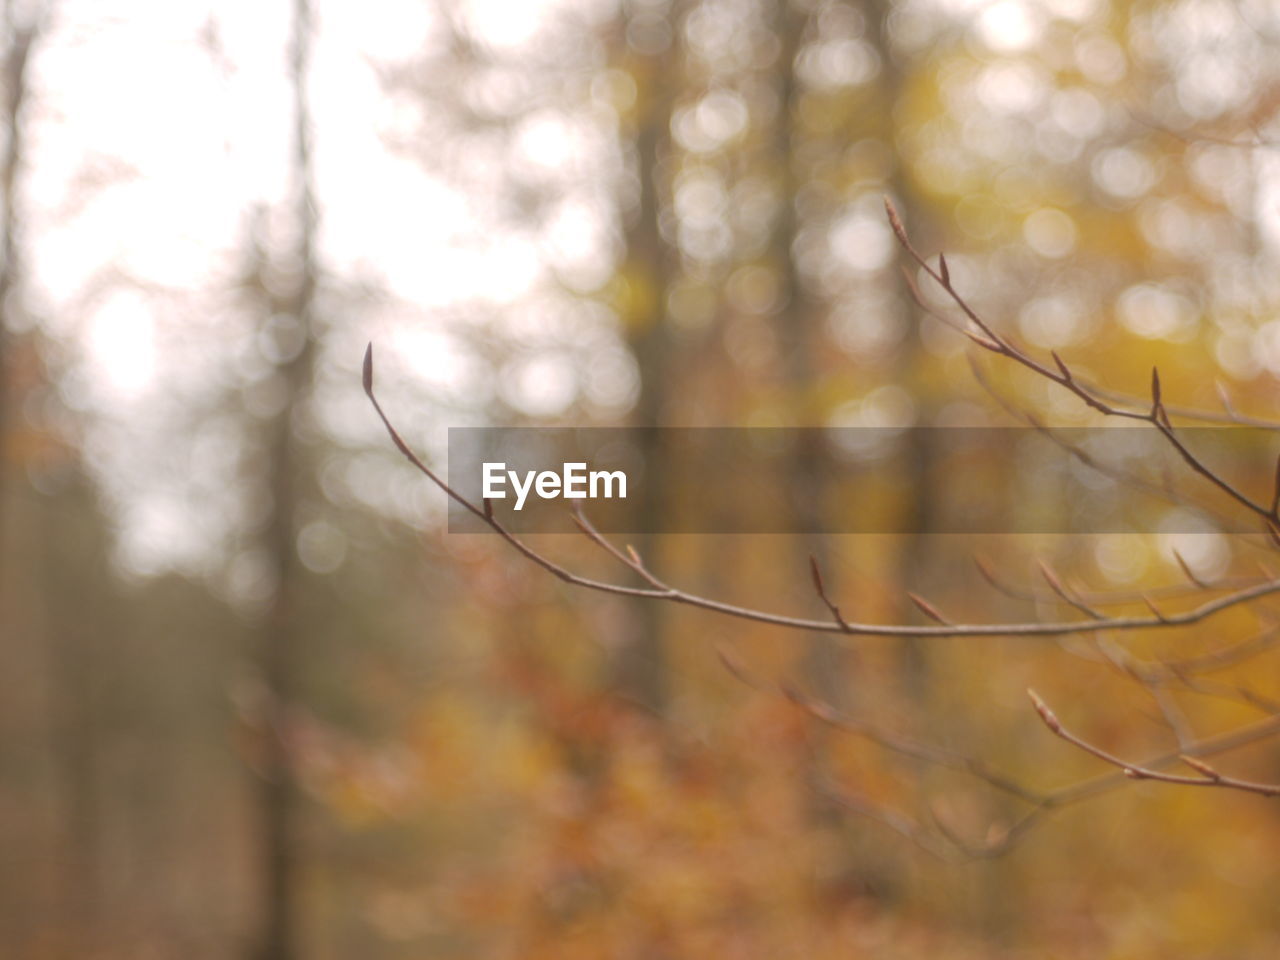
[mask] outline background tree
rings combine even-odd
[[[631,570],[584,537],[533,539],[540,556],[641,589],[650,575],[687,591],[812,620],[798,632],[683,606],[577,590],[513,555],[500,537],[447,534],[443,498],[401,460],[358,391],[361,350],[377,342],[378,395],[413,448],[442,464],[448,425],[878,426],[1007,424],[1026,411],[1053,429],[1106,422],[1066,383],[1052,352],[1094,400],[1150,416],[1152,365],[1177,432],[1185,405],[1227,423],[1267,416],[1275,375],[1274,34],[1266,4],[1021,2],[704,0],[387,2],[374,12],[313,0],[309,32],[295,7],[60,5],[27,50],[20,106],[8,111],[7,235],[3,603],[3,951],[6,956],[287,956],[335,956],[733,956],[1270,955],[1275,941],[1271,801],[1249,791],[1274,783],[1273,629],[1265,537],[1235,537],[1241,504],[1190,481],[1181,491],[1233,520],[1164,505],[1150,535],[928,536],[950,520],[947,493],[1039,503],[1034,468],[993,476],[935,450],[908,459],[866,502],[901,521],[902,536],[831,534],[844,511],[838,479],[784,509],[814,517],[803,537],[655,536],[636,545],[649,566]],[[955,293],[1040,371],[949,330],[964,312],[938,281],[941,249]],[[930,610],[958,624],[1094,622],[1065,636],[940,636]],[[1275,464],[1262,456],[1230,478],[1266,508]],[[912,628],[885,636],[842,636],[826,600],[852,621]],[[647,509],[679,517],[698,492],[681,480]],[[891,195],[922,263],[902,249],[883,210]],[[797,490],[819,480],[801,455],[780,462]]]

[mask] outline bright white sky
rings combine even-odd
[[[36,293],[57,314],[106,263],[113,263],[135,279],[175,290],[195,289],[223,280],[242,237],[245,211],[255,202],[275,203],[285,195],[292,122],[285,63],[292,3],[230,0],[213,4],[159,0],[69,0],[39,59],[33,85],[43,96],[32,129],[29,182]],[[344,0],[319,0],[310,92],[315,118],[317,194],[323,198],[322,256],[337,273],[379,277],[395,295],[428,308],[479,296],[505,302],[521,296],[538,277],[539,262],[532,245],[511,239],[481,248],[462,239],[475,228],[467,198],[385,147],[379,133],[396,122],[393,105],[381,93],[370,62],[409,57],[424,46],[431,28],[430,6],[420,0],[382,0],[376,11]],[[112,298],[78,320],[105,402],[141,397],[156,373],[155,326],[158,320],[142,297]],[[470,17],[500,44],[519,44],[533,37],[545,4],[535,0],[474,0]],[[114,172],[123,182],[90,194],[84,186]],[[202,41],[213,24],[221,54],[211,54]]]
[[[25,180],[32,304],[56,335],[77,340],[86,361],[78,401],[92,407],[103,425],[89,456],[110,475],[113,462],[130,462],[125,421],[164,407],[164,366],[190,360],[158,345],[186,323],[192,336],[217,335],[218,318],[184,314],[184,296],[203,314],[208,296],[225,289],[241,258],[247,211],[257,204],[277,204],[286,196],[293,123],[287,64],[291,1],[227,0],[216,3],[163,0],[62,0],[58,20],[35,59],[31,87],[40,96],[27,116],[28,146]],[[381,134],[396,124],[395,105],[381,93],[372,64],[411,57],[429,41],[432,5],[420,0],[382,0],[375,10],[343,0],[316,0],[310,91],[315,124],[317,193],[323,199],[321,251],[325,266],[339,276],[374,278],[400,299],[427,309],[466,299],[508,302],[522,296],[539,279],[541,265],[534,245],[519,238],[478,237],[471,199],[385,147]],[[194,557],[217,531],[201,529],[181,500],[155,492],[132,497],[116,483],[126,562],[141,570]],[[473,0],[469,17],[501,45],[532,40],[546,5],[542,0]],[[377,340],[425,377],[438,379],[449,352],[424,349],[410,329],[349,330],[351,341]],[[117,270],[135,284],[109,282]]]

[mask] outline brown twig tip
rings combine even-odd
[[[488,521],[493,520],[494,512],[492,499],[488,497],[484,497],[482,500],[482,505],[484,518]]]
[[[949,625],[950,621],[945,618],[937,608],[925,599],[914,593],[908,592],[907,595],[914,605],[926,616],[940,624]]]
[[[1234,419],[1238,416],[1225,386],[1219,381],[1215,381],[1214,385],[1220,401],[1225,411],[1230,417]]]
[[[1060,722],[1052,710],[1038,694],[1032,689],[1028,688],[1027,693],[1035,709],[1047,727],[1056,734],[1061,733],[1062,727]]]
[[[722,645],[716,644],[715,653],[727,671],[736,679],[752,689],[756,689],[757,685],[747,672],[740,660]]]
[[[1003,585],[998,579],[990,563],[985,557],[976,554],[971,558],[974,564],[979,573],[986,582],[994,588],[998,590],[1004,590]]]
[[[364,392],[372,399],[373,381],[373,362],[372,341],[367,346],[362,365],[362,381]]]
[[[899,215],[891,199],[886,195],[884,198],[884,206],[892,229],[899,241],[907,246],[907,240],[905,231]]]
[[[1051,350],[1050,353],[1061,374],[1065,381],[1069,382],[1073,382],[1073,376],[1070,370],[1066,364],[1055,350]]]
[[[949,267],[944,253],[939,252],[939,270],[943,285],[949,287],[950,285],[950,276]]]
[[[816,558],[811,554],[809,560],[811,576],[815,589],[819,596],[824,598],[826,597],[824,583]]]
[[[820,720],[833,725],[839,726],[841,722],[841,716],[835,709],[828,704],[809,700],[805,700],[801,705],[805,707],[811,715]]]
[[[1222,776],[1218,771],[1201,761],[1186,755],[1180,755],[1179,760],[1185,764],[1203,775],[1208,779],[1216,782],[1221,780]]]
[[[828,596],[818,562],[814,556],[810,554],[809,561],[812,580],[817,596],[827,608],[838,627],[843,631],[850,632],[850,626],[843,616],[838,605]]]
[[[1041,559],[1037,559],[1036,563],[1042,577],[1046,582],[1060,597],[1066,595],[1066,588],[1053,570]]]
[[[1172,429],[1172,424],[1162,401],[1162,391],[1157,367],[1153,366],[1152,371],[1151,391],[1152,397],[1152,407],[1150,417],[1157,425]]]
[[[809,700],[800,689],[790,682],[785,681],[779,684],[778,688],[783,697],[794,705],[807,709],[811,709],[811,705]]]
[[[1168,622],[1166,615],[1159,609],[1148,595],[1144,593],[1141,596],[1142,601],[1159,622]]]
[[[1196,586],[1202,589],[1208,589],[1209,585],[1201,578],[1197,576],[1185,559],[1178,550],[1174,549],[1172,553],[1175,559],[1185,576]]]
[[[783,681],[778,684],[777,689],[788,702],[804,710],[818,720],[837,726],[841,726],[842,718],[840,714],[828,704],[813,699],[792,681]]]

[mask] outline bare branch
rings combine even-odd
[[[373,386],[372,344],[365,354],[363,378],[367,395],[394,444],[419,472],[510,544],[517,552],[566,583],[605,593],[673,602],[736,618],[797,630],[870,636],[926,637],[1053,636],[1092,632],[1100,628],[1123,631],[1163,626],[1184,626],[1196,624],[1220,612],[1280,592],[1280,580],[1269,580],[1231,593],[1182,612],[1161,616],[1120,616],[1099,620],[1005,623],[942,623],[931,625],[861,623],[845,619],[835,622],[783,615],[700,596],[663,583],[645,568],[633,551],[623,562],[645,578],[650,587],[634,587],[592,579],[572,572],[516,537],[495,517],[457,491],[413,453],[391,423],[376,398]],[[622,555],[580,517],[580,526],[593,541],[621,559]]]
[[[1211,775],[1204,772],[1209,767],[1195,764],[1195,744],[1189,745],[1191,749],[1184,748],[1176,757],[1202,774],[1198,777],[1190,777],[1167,773],[1155,767],[1127,762],[1066,729],[1045,702],[1033,690],[1027,690],[1033,705],[1047,728],[1061,739],[1119,769],[1123,776],[1135,780],[1148,780],[1177,785],[1201,787],[1220,787],[1268,796],[1280,796],[1280,784],[1266,784],[1223,775],[1213,771]]]
[[[852,717],[789,687],[781,691],[817,719],[897,754],[966,773],[1030,806],[1012,825],[993,827],[983,844],[966,841],[934,810],[931,828],[899,811],[887,810],[830,782],[819,785],[823,792],[850,810],[883,823],[935,855],[954,860],[998,855],[1052,812],[1137,779],[1189,786],[1209,786],[1280,797],[1280,786],[1228,776],[1202,759],[1280,734],[1280,716],[1271,702],[1245,689],[1196,679],[1195,675],[1242,661],[1273,646],[1280,631],[1274,628],[1250,640],[1182,661],[1140,661],[1117,646],[1105,650],[1099,631],[1165,630],[1197,624],[1219,613],[1280,594],[1280,578],[1264,569],[1264,579],[1202,579],[1179,554],[1174,555],[1189,583],[1148,592],[1089,594],[1070,588],[1046,563],[1039,568],[1050,593],[1008,589],[982,560],[974,560],[991,586],[1019,599],[1060,603],[1083,615],[1084,620],[954,623],[929,601],[911,592],[906,595],[932,624],[868,623],[848,620],[828,590],[817,561],[810,557],[811,584],[831,618],[819,620],[779,614],[693,594],[660,580],[631,546],[619,549],[575,507],[572,518],[584,536],[644,582],[640,587],[592,579],[575,573],[515,536],[496,516],[490,500],[469,500],[426,465],[401,438],[375,397],[371,345],[364,356],[363,387],[395,446],[418,471],[526,558],[566,583],[605,593],[678,603],[733,618],[802,631],[892,637],[1094,636],[1106,661],[1139,683],[1151,695],[1178,742],[1178,750],[1135,765],[1069,731],[1042,697],[1027,691],[1041,720],[1054,735],[1114,768],[1113,772],[1048,791],[1034,790],[964,754],[885,731],[869,721]],[[928,306],[909,271],[907,286],[922,308],[987,351],[1006,358],[1066,390],[1099,414],[1146,424],[1158,431],[1187,467],[1262,522],[1266,532],[1280,547],[1280,458],[1268,503],[1257,502],[1203,461],[1186,444],[1173,425],[1171,414],[1196,419],[1195,412],[1166,406],[1158,369],[1152,368],[1149,409],[1081,380],[1055,350],[1048,365],[996,330],[957,292],[945,254],[932,266],[912,244],[891,201],[885,200],[889,223],[897,239],[920,270],[938,283],[964,318],[957,320]],[[1176,681],[1187,691],[1217,695],[1226,687],[1237,698],[1271,712],[1264,721],[1199,740],[1168,687]],[[1214,590],[1227,592],[1175,613],[1158,607],[1152,599],[1201,596]],[[1239,417],[1224,394],[1225,417],[1209,415],[1197,419],[1275,427],[1279,424]],[[754,689],[762,689],[737,660],[721,649],[719,655],[730,674]],[[1101,605],[1144,604],[1150,615],[1107,615]],[[1194,777],[1166,770],[1178,762],[1193,770]],[[1052,432],[1024,412],[1023,418],[1052,436]],[[1162,493],[1181,502],[1168,482]],[[1088,463],[1088,454],[1066,445]],[[979,367],[974,372],[986,387]]]
[[[923,271],[940,285],[951,300],[982,333],[985,340],[976,340],[991,352],[1009,358],[1034,373],[1068,390],[1093,409],[1104,415],[1148,423],[1157,429],[1190,468],[1241,506],[1264,521],[1266,530],[1280,542],[1280,518],[1275,510],[1259,504],[1201,461],[1177,436],[1163,405],[1158,374],[1153,368],[1151,409],[1147,412],[1121,408],[1107,402],[1075,378],[1060,358],[1054,353],[1055,369],[1046,366],[996,331],[976,311],[953,285],[949,274],[945,277],[913,246],[890,199],[886,197],[884,202],[891,227],[901,246]]]
[[[850,627],[844,619],[838,606],[829,597],[826,591],[822,575],[816,558],[810,554],[810,566],[813,583],[818,596],[831,613],[836,623],[840,628],[842,632],[850,632]]]

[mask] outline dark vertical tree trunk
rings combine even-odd
[[[909,515],[903,518],[902,529],[906,539],[899,553],[897,582],[903,591],[898,617],[903,623],[922,616],[906,598],[906,591],[926,593],[929,580],[928,536],[935,526],[930,485],[936,453],[929,431],[911,430],[906,432],[904,458],[909,475],[903,480],[911,490]],[[902,96],[904,72],[893,48],[889,24],[893,5],[887,0],[868,0],[866,7],[870,41],[874,43],[882,65],[881,95],[878,99],[884,113],[880,119],[882,135],[894,161],[886,186],[914,237],[923,237],[925,233],[918,214],[921,208],[904,167],[896,137],[894,111]],[[892,382],[911,386],[919,382],[922,357],[921,328],[923,317],[900,270],[893,266],[895,298],[899,305],[905,325]],[[903,660],[906,683],[917,697],[927,697],[928,671],[923,642],[910,638],[903,641]],[[922,406],[916,422],[926,426],[932,418],[931,411]]]
[[[28,93],[28,63],[38,32],[38,24],[20,22],[15,14],[13,0],[6,0],[3,13],[3,27],[9,38],[4,63],[4,123],[8,129],[0,169],[0,258],[0,545],[4,542],[7,526],[5,522],[5,498],[11,467],[9,456],[11,448],[11,351],[10,346],[20,273],[18,177],[23,157],[24,144],[22,116]],[[0,585],[3,584],[3,551],[0,551]]]
[[[896,620],[903,622],[923,618],[906,597],[906,590],[928,596],[944,573],[931,554],[929,538],[937,526],[934,504],[935,467],[939,457],[932,430],[906,431],[904,457],[908,472],[910,513],[903,519],[904,540],[898,555],[896,580],[902,592]],[[883,66],[884,140],[895,160],[886,186],[915,242],[923,249],[932,249],[923,212],[925,205],[919,199],[907,173],[896,135],[893,111],[901,99],[907,72],[894,51],[889,24],[893,6],[890,0],[867,0],[868,23]],[[953,712],[942,718],[934,705],[933,674],[928,642],[919,638],[905,638],[901,648],[901,672],[906,693],[911,698],[922,730],[932,739],[945,744],[964,721]],[[1018,892],[997,862],[963,886],[974,913],[992,934],[1007,930],[1010,918],[1017,916]],[[920,385],[925,358],[922,343],[923,312],[918,306],[902,272],[895,267],[893,276],[905,328],[893,375],[895,384]],[[918,425],[929,426],[937,413],[917,394]],[[937,771],[920,765],[915,772],[924,792]]]
[[[650,533],[658,528],[666,510],[669,491],[664,481],[668,456],[662,429],[667,423],[672,364],[670,332],[666,314],[666,299],[674,272],[674,253],[660,232],[668,181],[670,177],[670,122],[679,60],[680,0],[673,0],[666,16],[671,40],[662,51],[636,56],[637,103],[634,136],[640,192],[638,209],[625,237],[639,301],[632,322],[631,346],[641,373],[641,388],[632,423],[646,429],[642,454],[645,465],[645,492],[638,508],[636,547],[648,563],[655,563],[660,539]],[[627,696],[657,710],[666,698],[666,675],[662,628],[666,610],[659,604],[641,602],[634,605],[637,629],[621,652],[616,670],[618,688]],[[624,29],[635,25],[631,16],[624,18]]]
[[[53,804],[58,813],[59,830],[51,846],[59,851],[54,909],[59,944],[68,951],[88,950],[93,927],[91,916],[97,897],[98,809],[94,763],[98,738],[93,715],[92,631],[87,628],[95,612],[84,608],[99,596],[96,589],[85,592],[77,559],[84,550],[80,525],[86,523],[82,507],[93,499],[78,476],[55,502],[42,496],[32,505],[34,541],[28,540],[27,561],[35,570],[43,589],[33,602],[41,605],[39,641],[46,656],[49,681],[49,744],[54,773]],[[12,531],[8,512],[16,470],[15,414],[20,402],[18,356],[22,354],[15,337],[24,279],[21,180],[26,144],[24,117],[30,98],[29,63],[41,35],[43,10],[37,7],[21,17],[10,0],[3,7],[3,29],[7,39],[3,68],[5,144],[0,162],[0,478],[0,637],[13,621],[11,605],[19,600],[8,592],[13,579],[6,568]],[[71,589],[81,597],[74,606],[53,597]]]
[[[317,273],[315,247],[317,221],[312,180],[311,120],[306,88],[312,30],[309,0],[295,0],[290,72],[294,106],[293,209],[297,241],[288,266],[297,278],[292,291],[276,305],[280,311],[268,321],[289,323],[300,347],[281,362],[277,373],[284,381],[288,400],[271,425],[269,479],[273,511],[266,535],[277,584],[261,629],[261,668],[268,695],[265,769],[260,787],[262,923],[254,955],[259,960],[289,960],[300,955],[297,915],[299,867],[299,799],[291,749],[290,718],[297,700],[300,644],[301,573],[296,547],[296,522],[303,460],[297,425],[311,383],[314,351],[314,304]]]
[[[783,199],[771,244],[781,280],[781,298],[784,307],[777,320],[777,340],[792,426],[802,428],[822,426],[826,412],[814,400],[821,374],[815,359],[820,347],[816,325],[819,320],[801,274],[794,250],[800,227],[796,199],[803,185],[803,172],[798,169],[799,137],[795,126],[800,93],[794,63],[803,43],[810,14],[794,7],[788,0],[777,0],[773,26],[780,43],[777,84],[779,107],[774,139],[774,158],[779,168],[780,195]],[[831,576],[830,549],[823,516],[824,486],[821,451],[816,445],[817,433],[802,431],[788,459],[787,489],[802,556],[794,568],[803,571],[810,557],[827,576]],[[835,704],[845,699],[844,671],[846,658],[839,640],[817,633],[809,638],[806,656],[806,675],[821,697]]]
[[[104,891],[100,859],[101,841],[106,838],[100,794],[98,760],[106,738],[98,726],[102,716],[99,678],[102,668],[95,641],[115,628],[111,611],[104,602],[111,589],[105,569],[106,550],[97,548],[86,529],[93,523],[97,504],[87,479],[77,474],[55,498],[42,497],[38,509],[40,543],[38,549],[45,600],[44,639],[50,657],[53,755],[56,763],[57,808],[61,825],[58,907],[61,941],[69,951],[93,951]],[[65,602],[68,591],[78,596],[75,605]]]

